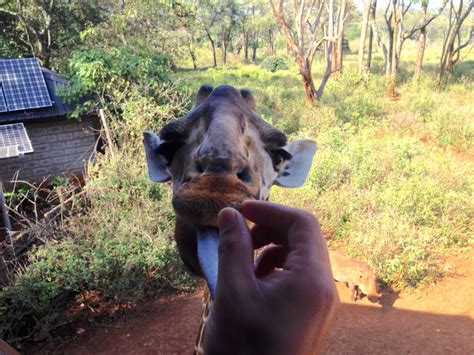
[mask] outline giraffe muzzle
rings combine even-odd
[[[206,226],[217,227],[217,214],[225,207],[238,205],[242,203],[246,200],[253,200],[256,198],[245,184],[230,174],[208,173],[204,173],[185,184],[178,190],[174,194],[172,201],[173,206],[178,216],[190,224],[197,226]]]

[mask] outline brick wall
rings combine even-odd
[[[31,181],[39,181],[46,177],[52,177],[66,173],[79,173],[83,171],[85,163],[94,151],[97,135],[98,123],[96,119],[88,118],[79,121],[72,119],[58,118],[24,124],[27,132],[33,146],[34,152],[25,154],[18,157],[4,159],[0,159],[0,179],[3,181],[11,180],[16,171],[20,171],[19,175],[19,179]]]

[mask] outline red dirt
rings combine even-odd
[[[446,268],[448,276],[439,283],[413,292],[397,295],[393,293],[385,294],[380,305],[371,303],[364,299],[353,304],[349,299],[349,292],[345,285],[339,284],[338,288],[341,299],[341,307],[326,344],[324,353],[447,353],[470,354],[474,353],[474,270],[473,263],[474,251],[451,259]],[[201,309],[201,291],[188,295],[169,296],[137,307],[128,311],[112,323],[108,322],[77,329],[78,334],[71,338],[60,339],[46,345],[38,344],[24,353],[74,354],[188,354],[192,352],[198,328]]]

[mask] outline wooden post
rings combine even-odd
[[[2,211],[2,216],[4,224],[7,230],[7,232],[11,237],[12,228],[9,217],[8,213],[5,199],[4,195],[3,184],[4,183],[0,182],[0,207]]]
[[[102,125],[105,131],[106,135],[106,137],[110,152],[113,158],[114,156],[115,158],[115,147],[112,139],[112,135],[105,116],[104,111],[103,109],[100,109],[99,112],[101,119]]]
[[[3,186],[3,184],[0,180],[0,209],[2,213],[2,217],[3,223],[6,229],[6,242],[3,244],[7,247],[1,249],[0,258],[0,285],[6,285],[8,281],[8,270],[6,262],[4,257],[10,254],[7,249],[11,247],[11,252],[14,253],[14,240],[12,232],[12,228],[9,217],[5,200]]]

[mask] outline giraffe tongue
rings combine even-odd
[[[199,226],[198,228],[197,239],[198,259],[212,297],[214,298],[217,283],[218,265],[218,254],[219,234],[219,230],[214,227],[209,227]]]

